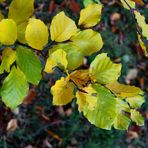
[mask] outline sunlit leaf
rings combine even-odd
[[[69,77],[64,78],[63,76],[60,80],[56,81],[55,85],[51,88],[51,92],[53,96],[53,105],[65,105],[71,102],[74,97],[73,92],[74,94],[74,85],[73,83],[69,81]]]
[[[0,91],[2,97],[2,101],[6,104],[5,105],[9,107],[13,110],[19,105],[23,102],[23,100],[27,94],[28,92],[29,87],[25,76],[22,71],[18,68],[13,67],[11,70],[10,74],[7,76],[3,83],[2,87]]]
[[[80,88],[85,86],[88,82],[90,80],[89,75],[89,71],[87,70],[77,70],[73,72],[70,74],[70,79]]]
[[[88,109],[92,111],[93,110],[94,110],[97,104],[97,96],[95,96],[95,94],[97,95],[97,92],[90,86],[84,88],[83,87],[83,91],[85,91],[86,92],[79,91],[76,93],[77,102],[79,111],[81,112],[82,111],[87,107]]]
[[[124,1],[126,0],[121,0],[122,3],[124,8],[128,9],[129,11],[130,7],[132,8],[135,8],[135,2],[131,1],[133,0],[128,0]]]
[[[78,24],[81,25],[86,28],[92,27],[96,25],[96,24],[100,22],[101,17],[102,5],[100,4],[91,4],[89,5],[85,8],[81,10],[80,14],[80,18]]]
[[[106,53],[101,53],[103,54],[99,54],[94,60],[91,64],[90,67],[90,76],[93,81],[96,81],[102,84],[107,84],[113,82],[117,80],[120,74],[121,70],[121,64],[116,64],[111,61],[109,57],[108,58]]]
[[[13,0],[10,5],[9,9],[8,18],[10,18],[14,20],[15,20],[16,23],[19,24],[23,22],[28,20],[31,15],[33,14],[34,8],[34,0]]]
[[[32,18],[32,19],[29,20],[29,24],[27,26],[25,34],[25,38],[27,42],[29,45],[30,46],[33,48],[37,49],[38,50],[42,50],[44,46],[48,43],[48,37],[49,35],[47,26],[41,21],[42,20]]]
[[[31,49],[23,47],[24,46],[18,46],[18,48],[16,50],[16,60],[17,64],[21,70],[25,75],[27,79],[27,81],[33,84],[38,84],[41,78],[41,72],[42,68],[41,63],[39,59]]]
[[[17,38],[17,27],[15,22],[11,19],[3,19],[0,23],[0,42],[5,45],[10,45],[14,44]]]
[[[94,85],[96,86],[92,86],[95,91],[97,92],[97,97],[95,93],[94,95],[96,96],[97,100],[97,102],[94,110],[90,110],[88,107],[84,108],[83,112],[85,117],[93,124],[98,127],[101,128],[105,129],[110,130],[114,122],[116,115],[116,100],[112,94],[104,87],[99,85]]]
[[[102,38],[100,34],[99,33],[94,31],[90,29],[89,29],[82,31],[78,33],[70,39],[74,42],[72,43],[78,47],[78,51],[82,52],[85,56],[88,56],[98,51],[102,48],[103,44]]]
[[[2,61],[0,67],[0,74],[4,72],[4,71],[9,72],[10,72],[10,66],[15,62],[16,58],[16,52],[10,48],[5,48],[2,53]]]
[[[50,26],[50,30],[51,40],[53,41],[60,42],[65,41],[69,39],[70,39],[70,37],[76,34],[77,30],[77,28],[74,21],[68,17],[66,16],[64,12],[61,12],[57,14],[53,19]]]
[[[148,41],[148,24],[146,24],[145,17],[138,12],[139,11],[134,11],[135,17],[137,21],[139,26],[140,26],[142,30],[142,34]]]
[[[108,88],[114,93],[118,96],[124,98],[126,98],[136,96],[140,94],[141,94],[142,96],[143,92],[140,88],[133,86],[121,84],[117,82],[113,82],[115,83],[111,83],[107,85],[107,89]]]
[[[65,51],[61,49],[59,49],[50,54],[47,60],[44,71],[48,73],[52,73],[53,72],[53,68],[57,66],[61,68],[62,68],[66,69],[67,67],[68,62],[67,61],[67,55]]]
[[[131,111],[131,119],[135,122],[137,122],[135,123],[139,126],[143,126],[144,124],[144,119],[141,114],[137,111],[133,109]]]

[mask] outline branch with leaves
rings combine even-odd
[[[13,110],[21,104],[28,93],[30,84],[34,85],[38,85],[44,72],[49,73],[54,75],[56,66],[64,74],[50,89],[53,96],[53,105],[59,106],[68,104],[76,97],[78,108],[90,122],[100,128],[110,130],[112,127],[123,130],[128,129],[131,121],[135,122],[136,124],[140,126],[144,124],[144,119],[137,109],[144,103],[144,92],[138,87],[121,84],[117,81],[120,76],[122,65],[114,63],[112,61],[107,55],[107,53],[102,53],[97,55],[94,60],[87,69],[82,67],[84,58],[96,53],[101,50],[104,44],[100,33],[95,31],[91,28],[100,23],[103,5],[100,3],[91,3],[81,10],[78,25],[62,11],[54,16],[51,22],[50,26],[46,26],[43,21],[37,19],[33,16],[34,6],[33,8],[34,0],[24,0],[20,2],[19,0],[13,0],[10,5],[9,8],[8,18],[4,18],[1,13],[0,30],[0,42],[4,48],[2,48],[2,59],[0,67],[0,74],[6,73],[7,75],[3,82],[0,90],[0,94],[5,105]],[[134,12],[139,25],[142,29],[143,36],[148,37],[147,26],[143,16],[141,16],[139,12]],[[40,57],[46,60],[41,63]],[[47,49],[49,53],[46,55]]]

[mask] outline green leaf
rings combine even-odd
[[[41,78],[41,72],[42,68],[41,63],[39,59],[31,49],[23,47],[24,46],[19,46],[16,50],[16,61],[20,69],[22,70],[26,77],[28,81],[29,82],[33,84],[38,84]]]
[[[137,111],[133,109],[131,111],[131,119],[135,122],[137,122],[135,123],[139,126],[143,126],[144,124],[144,119],[141,114]]]
[[[18,68],[13,67],[11,70],[10,74],[7,76],[3,83],[2,87],[0,91],[1,92],[2,100],[6,105],[7,106],[11,108],[13,110],[19,105],[23,102],[23,100],[28,93],[28,91],[29,87],[25,76],[22,71]]]
[[[91,110],[86,106],[84,110],[83,111],[84,115],[91,123],[100,128],[101,128],[105,129],[110,130],[114,122],[116,115],[116,100],[112,94],[111,95],[110,91],[105,88],[105,87],[97,85],[94,85],[93,88],[96,92],[97,93],[93,95],[95,96],[96,94],[97,102],[94,110]]]
[[[84,0],[83,3],[86,8],[89,4],[93,4],[94,2],[94,0]]]
[[[131,121],[129,117],[127,116],[126,116],[125,112],[130,112],[130,109],[127,103],[124,101],[120,99],[116,98],[116,103],[117,101],[116,108],[117,110],[116,115],[117,113],[114,123],[114,128],[122,130],[127,130],[129,126]]]
[[[111,61],[109,57],[108,58],[106,53],[101,53],[103,54],[99,54],[94,60],[91,64],[90,67],[90,76],[93,81],[96,81],[102,84],[107,84],[113,82],[117,80],[121,72],[121,64],[116,64]]]
[[[98,32],[94,31],[91,29],[86,29],[88,30],[81,31],[71,38],[71,42],[72,41],[74,42],[72,43],[78,47],[77,50],[81,52],[81,54],[82,52],[84,56],[89,56],[94,53],[98,51],[102,48],[103,44],[103,41],[101,36]]]
[[[62,49],[66,52],[67,56],[68,66],[67,64],[67,69],[69,70],[73,70],[77,68],[83,64],[83,60],[84,58],[83,54],[79,51],[78,52],[78,47],[74,45],[74,44],[70,42],[71,43],[65,43],[56,45],[51,48],[49,52],[51,53],[55,51],[55,50]]]
[[[9,48],[5,48],[2,53],[2,61],[0,67],[0,73],[1,75],[4,71],[9,72],[10,72],[10,66],[15,62],[16,58],[16,52],[10,48],[8,47]]]
[[[33,14],[34,8],[34,0],[13,0],[10,5],[9,9],[8,18],[10,18],[14,20],[17,24],[19,24],[23,22],[28,20],[31,15]]]
[[[137,95],[137,96],[125,98],[127,99],[125,100],[129,103],[132,108],[140,108],[141,106],[145,101],[145,100],[143,96]]]

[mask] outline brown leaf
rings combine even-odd
[[[16,119],[11,119],[8,124],[7,127],[7,131],[10,131],[8,132],[13,131],[14,131],[18,128],[18,124]]]

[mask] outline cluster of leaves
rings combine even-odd
[[[42,65],[40,59],[36,54],[36,50],[44,50],[48,45],[48,40],[53,41],[49,50],[49,55],[46,62],[44,70],[47,73],[54,73],[56,69],[60,70],[62,73],[62,77],[52,86],[51,91],[53,98],[53,105],[65,105],[71,102],[75,97],[77,100],[78,108],[90,122],[98,127],[105,129],[111,129],[113,125],[114,128],[123,130],[128,128],[132,119],[138,125],[143,125],[143,118],[137,109],[144,103],[143,92],[140,88],[132,86],[121,84],[117,81],[121,72],[121,64],[117,63],[113,63],[106,53],[99,54],[90,65],[91,66],[86,68],[82,66],[85,58],[101,50],[103,43],[101,35],[92,29],[90,29],[100,22],[103,5],[100,3],[97,4],[92,2],[85,4],[86,8],[82,9],[80,13],[80,17],[78,23],[79,29],[74,21],[63,12],[58,13],[53,19],[50,25],[50,39],[49,36],[48,27],[40,20],[33,17],[34,7],[33,9],[34,0],[13,0],[11,3],[9,8],[8,19],[5,19],[1,13],[0,16],[0,43],[3,45],[2,60],[0,67],[0,74],[7,73],[9,74],[4,80],[0,92],[3,102],[12,109],[14,109],[23,102],[23,100],[28,93],[29,88],[29,84],[38,85],[39,82],[42,76]],[[142,16],[136,11],[135,15],[137,15],[137,22],[140,17],[139,25],[142,29],[143,36],[148,36],[146,31],[148,25],[146,24],[143,16]]]

